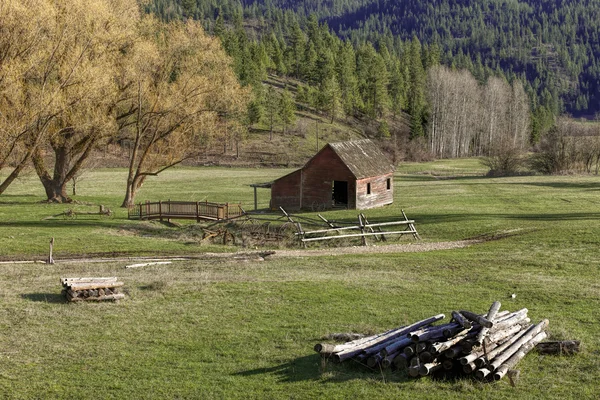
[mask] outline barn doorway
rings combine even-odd
[[[332,197],[333,207],[340,206],[348,206],[348,181],[333,181]]]

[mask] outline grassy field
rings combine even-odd
[[[462,249],[417,253],[280,258],[257,263],[232,260],[190,261],[125,270],[126,262],[34,264],[0,264],[0,398],[79,398],[310,399],[314,398],[509,399],[521,398],[590,399],[600,396],[600,346],[599,329],[600,286],[598,252],[600,241],[600,182],[596,176],[485,178],[477,160],[458,160],[401,166],[395,175],[395,205],[365,212],[371,220],[396,218],[402,208],[415,221],[423,239],[430,242],[478,238],[496,239]],[[401,372],[370,372],[356,365],[322,363],[311,347],[331,332],[377,332],[456,308],[484,312],[493,300],[500,300],[506,310],[527,307],[533,321],[549,318],[551,338],[582,340],[583,353],[571,358],[530,354],[518,365],[522,376],[516,389],[505,381],[489,384],[464,379],[455,381],[407,380]],[[78,202],[105,205],[118,211],[114,219],[42,219],[68,208],[91,210],[94,206],[42,204],[43,190],[33,177],[25,177],[0,198],[0,257],[16,259],[43,258],[49,237],[56,237],[58,256],[120,252],[148,255],[179,254],[234,250],[228,247],[207,245],[194,238],[164,239],[165,234],[178,229],[126,220],[126,213],[118,208],[123,192],[124,171],[102,170],[89,174],[81,184]],[[176,199],[242,202],[250,208],[253,190],[247,184],[268,181],[288,171],[278,170],[200,168],[174,170],[146,183],[138,200]],[[126,284],[127,299],[115,304],[65,304],[60,294],[59,276],[119,276]],[[355,219],[356,210],[325,214],[332,219]],[[267,191],[259,194],[263,207],[269,202]]]

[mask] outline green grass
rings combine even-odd
[[[505,237],[462,249],[420,253],[352,255],[336,257],[278,258],[265,262],[192,261],[124,270],[125,263],[0,264],[0,398],[206,398],[307,399],[316,398],[513,399],[517,398],[590,399],[598,397],[600,339],[599,334],[600,280],[597,250],[600,244],[599,180],[596,176],[483,178],[476,160],[458,160],[400,167],[395,177],[396,200],[393,206],[365,211],[370,220],[395,218],[403,208],[426,241],[456,240],[507,233]],[[311,347],[331,332],[376,332],[457,308],[483,312],[497,299],[509,310],[527,307],[533,321],[549,318],[551,338],[582,340],[582,353],[574,357],[540,356],[532,352],[518,366],[522,374],[516,389],[505,380],[487,385],[466,379],[454,381],[408,380],[400,372],[369,372],[356,365],[322,363]],[[33,178],[25,178],[0,197],[0,255],[23,259],[44,254],[49,236],[57,237],[57,250],[66,254],[124,251],[141,254],[190,253],[228,248],[161,238],[161,230],[174,229],[126,220],[122,210],[114,219],[40,220],[71,206],[39,204],[44,195]],[[236,201],[252,204],[252,190],[246,184],[271,180],[287,170],[178,169],[146,183],[138,200],[179,199],[185,200]],[[117,276],[124,281],[128,298],[116,304],[65,304],[60,294],[60,276]],[[100,170],[83,180],[77,200],[116,208],[121,200],[124,171]],[[356,219],[356,211],[325,213],[331,219]],[[455,179],[437,179],[437,171],[459,171]],[[269,201],[265,190],[260,201]]]

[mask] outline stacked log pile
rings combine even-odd
[[[123,282],[118,281],[116,277],[79,277],[77,278],[61,278],[61,283],[63,287],[63,293],[66,297],[68,301],[74,302],[81,301],[92,301],[115,300],[123,299],[125,294],[119,293],[119,288],[123,286]]]
[[[448,376],[471,375],[481,380],[500,380],[533,348],[546,338],[547,318],[532,326],[528,317],[526,308],[514,312],[500,311],[500,302],[494,302],[487,314],[481,315],[466,311],[452,311],[452,320],[448,323],[437,325],[431,325],[445,318],[443,313],[404,327],[337,345],[322,343],[316,345],[314,349],[324,357],[330,358],[337,362],[352,359],[377,370],[391,367],[406,371],[411,378],[439,373]]]

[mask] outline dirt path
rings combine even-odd
[[[319,249],[277,250],[270,257],[274,258],[283,257],[299,257],[322,256],[353,254],[370,254],[414,252],[423,252],[463,248],[479,243],[483,242],[483,240],[464,240],[460,241],[442,242],[420,243],[396,244],[369,246],[360,246],[333,248]]]
[[[228,253],[205,253],[189,255],[177,255],[146,257],[138,256],[126,256],[102,257],[84,256],[71,258],[55,259],[56,264],[73,263],[82,263],[135,262],[199,260],[222,259],[262,259],[268,255],[268,259],[291,257],[305,257],[328,256],[355,254],[371,254],[417,252],[424,252],[464,248],[476,244],[484,242],[485,240],[468,240],[445,242],[395,244],[371,246],[361,246],[315,249],[295,249],[283,250],[279,249],[271,251],[267,250],[243,251]],[[15,264],[46,263],[40,260],[1,260],[0,264]]]

